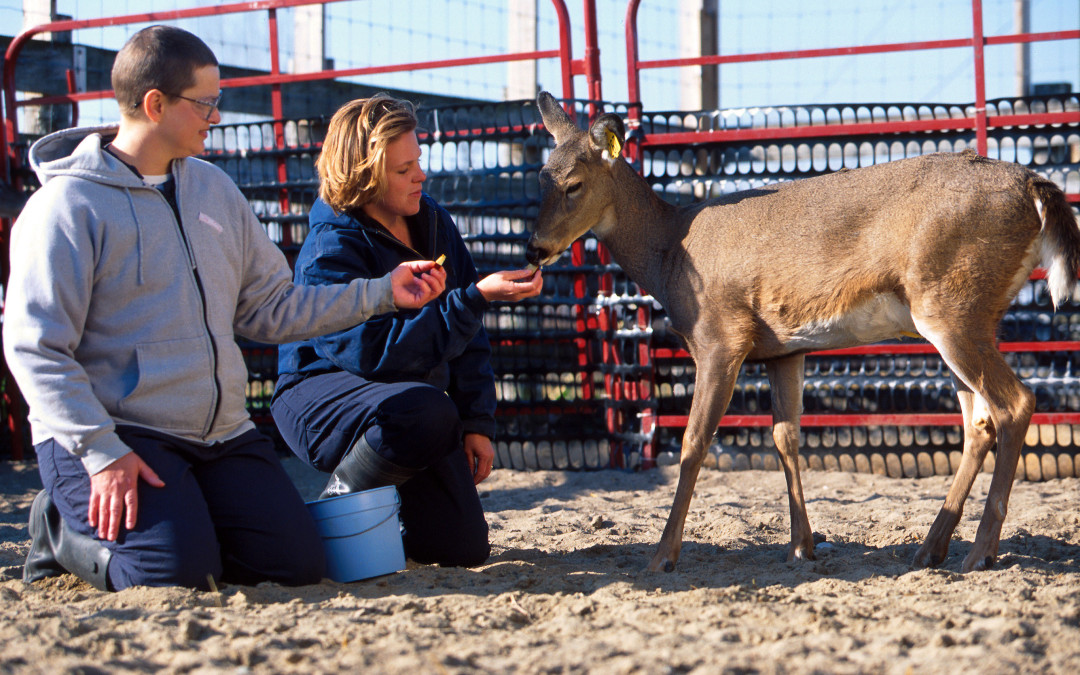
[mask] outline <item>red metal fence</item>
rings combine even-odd
[[[984,36],[981,0],[971,0],[972,37],[962,39],[644,61],[638,55],[637,13],[641,0],[630,0],[626,13],[626,44],[629,100],[639,101],[641,70],[871,54],[919,50],[970,49],[975,67],[971,106],[920,104],[863,104],[777,108],[727,117],[713,113],[644,113],[638,105],[628,107],[628,126],[635,132],[626,150],[657,190],[675,202],[707,197],[727,189],[717,184],[741,179],[740,188],[929,152],[974,146],[980,154],[1014,160],[1016,143],[1024,144],[1033,156],[1027,163],[1065,188],[1072,203],[1080,203],[1080,105],[1075,94],[1056,97],[986,101],[984,46],[1057,40],[1080,41],[1080,30]],[[631,289],[623,302],[608,302],[606,324],[622,324],[631,345],[607,351],[615,355],[607,379],[610,400],[619,402],[609,413],[609,425],[615,434],[630,428],[629,442],[641,445],[646,466],[665,447],[657,432],[670,429],[673,439],[686,424],[689,395],[673,396],[671,387],[692,388],[692,370],[687,353],[652,329],[663,322],[662,312]],[[808,372],[804,399],[809,405],[801,423],[807,427],[863,427],[863,444],[849,438],[843,447],[868,447],[866,428],[957,426],[963,421],[955,405],[947,412],[891,410],[876,398],[868,405],[852,405],[855,396],[836,397],[818,413],[813,410],[815,380],[836,379],[837,373]],[[768,408],[768,401],[739,404],[739,390],[768,391],[754,367],[745,368],[736,396],[721,423],[721,438],[742,449],[772,445],[767,433],[739,440],[730,429],[772,426],[771,415],[752,412]],[[842,359],[848,380],[867,379],[863,363],[874,359],[937,354],[932,345],[897,343],[811,354],[809,369],[815,369],[814,361]],[[1055,427],[1065,446],[1080,445],[1080,416],[1080,399],[1058,407],[1036,388],[1040,403],[1032,427]],[[1009,354],[1056,355],[1071,365],[1080,347],[1080,332],[1054,331],[1054,339],[1021,341],[1005,330],[1001,350]],[[674,368],[682,370],[681,383],[657,382]],[[1029,297],[1041,292],[1042,270],[1035,270]],[[1076,316],[1075,301],[1058,316]],[[810,440],[823,437],[829,431],[809,431]],[[620,316],[609,316],[620,304],[627,308]],[[1045,305],[1037,314],[1049,321]],[[1052,161],[1037,158],[1044,149]]]
[[[272,119],[257,123],[219,125],[213,130],[206,157],[226,170],[244,191],[274,240],[293,252],[306,234],[306,211],[318,186],[312,170],[327,119],[282,119],[282,88],[305,81],[521,60],[558,59],[563,95],[580,121],[602,110],[624,113],[632,131],[627,153],[658,192],[677,204],[778,180],[789,180],[934,151],[972,147],[987,155],[1025,163],[1066,187],[1074,204],[1080,201],[1080,105],[1076,95],[986,100],[983,49],[987,45],[1080,38],[1080,30],[984,37],[979,0],[972,0],[972,36],[966,39],[652,61],[638,60],[636,14],[640,0],[629,0],[625,15],[630,103],[603,103],[594,0],[584,0],[585,55],[573,59],[568,12],[563,0],[552,0],[559,26],[558,47],[544,50],[420,63],[388,64],[301,74],[281,73],[278,55],[278,9],[344,0],[264,0],[197,9],[52,23],[24,33],[9,45],[4,71],[5,179],[18,182],[25,141],[18,134],[17,110],[28,105],[68,104],[111,96],[106,90],[16,101],[14,83],[19,51],[33,34],[245,12],[266,12],[270,73],[222,80],[223,87],[271,86]],[[500,407],[499,465],[520,468],[593,468],[610,465],[648,465],[678,442],[693,386],[693,365],[666,328],[664,312],[626,278],[595,239],[579,240],[560,264],[545,270],[545,294],[534,301],[495,308],[484,320],[492,339]],[[640,105],[639,71],[649,69],[882,53],[927,49],[971,49],[975,74],[970,105],[909,104],[792,106],[761,110],[756,116],[724,111],[647,112]],[[551,142],[532,107],[520,102],[449,106],[421,112],[429,192],[453,214],[482,272],[518,265],[538,203],[537,174]],[[811,464],[860,450],[908,447],[937,455],[959,443],[958,416],[942,362],[930,345],[904,343],[822,353],[808,357],[804,443]],[[1043,279],[1036,273],[1005,320],[1002,348],[1039,399],[1033,443],[1061,456],[1080,441],[1080,304],[1075,302],[1050,317]],[[720,430],[721,444],[747,454],[771,445],[768,387],[762,370],[748,364]],[[276,371],[275,351],[266,345],[248,345],[249,402],[254,418],[264,421]],[[20,449],[16,392],[9,386],[6,411],[14,456]],[[587,100],[574,101],[576,76],[586,79]]]
[[[988,129],[1027,125],[1076,124],[1079,112],[1073,111],[1048,112],[991,116],[987,106],[984,50],[985,46],[1080,39],[1080,30],[984,36],[982,0],[971,0],[972,34],[971,38],[733,55],[724,55],[643,61],[638,56],[637,11],[642,0],[630,0],[626,11],[626,43],[629,101],[640,101],[640,71],[648,69],[714,65],[930,50],[968,48],[972,50],[974,77],[972,96],[974,103],[969,115],[962,118],[904,120],[842,121],[825,129],[813,127],[706,130],[691,130],[641,138],[642,146],[653,146],[732,141],[787,139],[953,130],[974,130],[977,153],[986,156],[988,151]],[[1080,201],[1080,194],[1072,194],[1072,201]],[[634,120],[636,109],[630,108],[630,118]]]
[[[574,75],[586,75],[590,95],[600,98],[599,50],[596,46],[595,7],[591,2],[585,1],[586,33],[585,57],[573,60],[569,16],[564,0],[552,0],[559,26],[559,46],[553,49],[495,55],[456,58],[428,62],[387,64],[356,68],[322,70],[298,74],[281,72],[277,10],[300,6],[330,4],[346,0],[258,0],[253,1],[181,10],[143,13],[94,19],[57,21],[33,27],[19,34],[10,44],[5,55],[3,75],[5,148],[3,176],[10,181],[13,167],[19,160],[14,147],[19,136],[17,111],[21,107],[73,103],[112,97],[111,90],[73,92],[60,96],[47,96],[16,100],[15,76],[19,55],[26,42],[38,34],[142,23],[160,23],[201,17],[262,11],[267,13],[267,41],[271,62],[270,73],[263,75],[221,80],[222,88],[231,88],[270,85],[273,120],[282,121],[282,85],[308,81],[505,62],[559,58],[564,98],[574,98]],[[284,141],[279,123],[275,128],[279,145]]]
[[[239,182],[277,242],[287,251],[295,246],[294,233],[303,233],[304,213],[312,197],[313,175],[298,160],[311,163],[320,146],[319,128],[326,120],[284,120],[282,89],[296,83],[399,72],[557,58],[564,98],[574,99],[574,76],[584,76],[589,96],[599,99],[601,92],[594,3],[584,0],[585,41],[583,58],[573,58],[569,13],[564,0],[551,0],[558,26],[558,45],[549,49],[411,63],[394,63],[294,74],[282,72],[279,54],[278,10],[305,5],[327,4],[344,0],[262,0],[189,9],[47,23],[22,32],[8,45],[3,68],[4,149],[0,179],[22,190],[24,141],[18,129],[19,109],[29,106],[72,105],[76,113],[80,102],[112,97],[111,90],[75,91],[69,70],[67,94],[16,99],[16,75],[21,50],[34,35],[131,24],[172,22],[184,19],[264,11],[271,68],[267,74],[222,79],[222,88],[270,86],[272,119],[261,124],[217,126],[206,158],[223,165]],[[470,143],[502,135],[533,136],[539,121],[522,122],[493,124],[494,111],[454,110],[427,126],[436,133],[421,140],[430,147],[460,144],[467,149]],[[256,420],[266,415],[265,405],[276,374],[272,348],[252,344],[245,349],[252,377],[249,387],[249,403]],[[22,421],[26,418],[17,390],[4,371],[3,407],[11,454],[15,459],[23,456]],[[0,221],[0,242],[6,279],[8,221]],[[587,379],[578,386],[591,397],[591,383]],[[587,356],[576,354],[573,361],[588,361]],[[517,173],[518,182],[524,182],[527,172]],[[581,339],[563,339],[575,343],[584,350]]]

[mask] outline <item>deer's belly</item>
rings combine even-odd
[[[909,307],[892,294],[875,296],[866,302],[855,306],[846,313],[807,323],[790,332],[785,344],[792,351],[814,350],[840,348],[883,341],[900,337],[903,332],[915,333],[916,329]]]

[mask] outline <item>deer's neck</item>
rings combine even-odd
[[[598,238],[610,251],[613,257],[634,282],[662,302],[666,291],[664,282],[668,275],[664,271],[665,260],[673,244],[681,236],[678,232],[678,208],[657,197],[647,182],[626,163],[620,163],[616,177],[621,184],[619,199],[611,204],[609,216],[610,220],[597,234]]]

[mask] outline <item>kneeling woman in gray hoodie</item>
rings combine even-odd
[[[430,263],[412,262],[374,280],[305,287],[294,284],[286,261],[227,174],[192,155],[201,154],[210,127],[219,121],[220,82],[216,58],[199,38],[178,28],[154,25],[135,34],[117,55],[112,80],[122,115],[119,127],[68,130],[42,138],[29,154],[42,183],[14,224],[3,330],[5,360],[28,404],[34,443],[44,488],[34,501],[30,518],[31,549],[23,576],[29,581],[70,571],[104,590],[137,585],[211,587],[216,579],[249,585],[269,580],[291,585],[319,582],[324,570],[321,543],[310,515],[280,463],[271,441],[257,432],[245,408],[246,366],[234,336],[275,344],[346,329],[382,313],[423,305],[444,290],[445,274]]]

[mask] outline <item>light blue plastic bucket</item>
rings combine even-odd
[[[388,574],[404,569],[406,565],[398,516],[400,509],[400,498],[394,485],[311,502],[307,505],[322,539],[327,563],[327,576],[334,581],[349,582]]]

